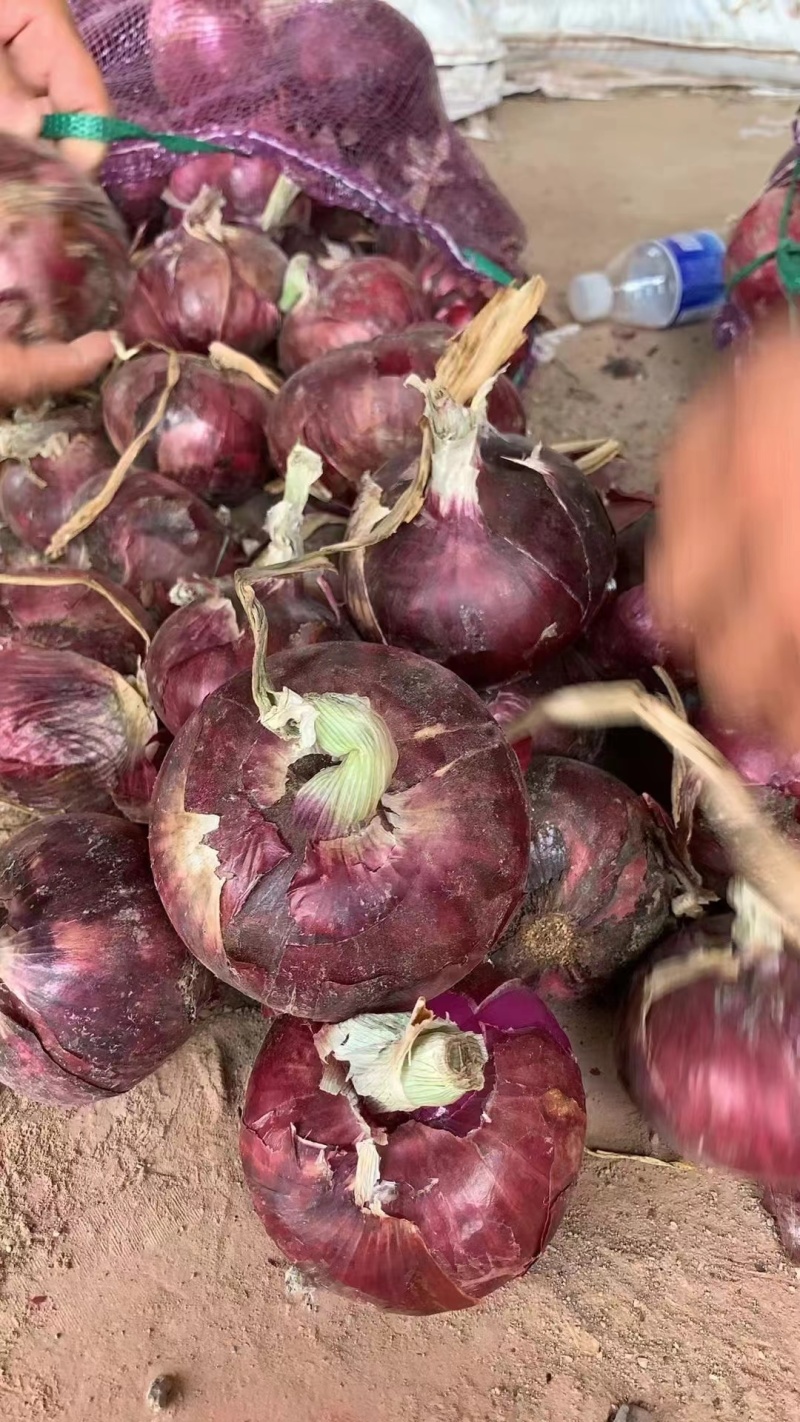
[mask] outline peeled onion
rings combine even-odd
[[[460,1095],[457,1079],[445,1104],[424,1108],[425,1086],[439,1089],[447,1073],[430,1067],[426,1083],[416,1081],[413,1041],[404,1064],[404,1091],[422,1107],[382,1116],[373,1098],[325,1088],[321,1056],[332,1033],[341,1044],[327,1066],[347,1070],[349,1044],[366,1025],[387,1022],[395,1035],[403,1030],[403,1021],[372,1016],[318,1032],[313,1023],[285,1018],[271,1031],[254,1066],[245,1101],[240,1142],[245,1175],[257,1211],[269,1235],[309,1282],[321,1284],[400,1313],[429,1314],[469,1307],[528,1270],[557,1229],[581,1165],[586,1122],[581,1074],[561,1029],[536,995],[517,984],[503,987],[480,1003],[456,991],[430,1002],[433,1034],[452,1039],[451,1056],[470,1064],[476,1088]],[[364,1188],[363,1163],[367,1157],[379,1176]],[[375,1062],[362,1048],[358,1059],[369,1069]]]
[[[295,259],[289,272],[283,306],[287,311],[287,300],[292,301],[284,318],[278,343],[279,365],[286,375],[291,375],[302,367],[334,350],[408,328],[426,319],[430,313],[428,304],[411,274],[400,264],[381,256],[355,258],[330,268],[301,257]]]
[[[129,1090],[157,1068],[192,1035],[199,1010],[210,1000],[212,979],[188,953],[170,926],[152,884],[145,832],[125,821],[97,814],[70,815],[30,825],[0,847],[0,1082],[21,1095],[52,1106],[83,1106]]]

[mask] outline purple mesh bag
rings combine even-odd
[[[85,43],[100,66],[119,117],[156,132],[177,132],[232,147],[243,153],[277,158],[284,172],[316,200],[357,210],[381,223],[406,224],[444,245],[455,255],[474,250],[516,275],[525,238],[523,225],[444,112],[431,50],[419,30],[382,0],[73,0],[72,8]],[[139,221],[157,200],[179,158],[155,143],[132,140],[115,143],[104,168],[104,181],[114,201]]]

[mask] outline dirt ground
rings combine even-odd
[[[127,1097],[85,1112],[60,1114],[17,1102],[0,1088],[0,1416],[4,1422],[133,1422],[149,1415],[145,1392],[160,1373],[177,1379],[173,1415],[184,1422],[607,1422],[623,1404],[638,1404],[653,1422],[785,1422],[800,1417],[800,1272],[786,1262],[750,1188],[728,1179],[655,1159],[648,1133],[614,1079],[608,1015],[596,1009],[573,1012],[567,1024],[583,1064],[590,1101],[590,1147],[570,1214],[544,1258],[529,1276],[470,1313],[422,1321],[387,1317],[331,1297],[288,1297],[282,1263],[248,1206],[236,1151],[237,1105],[264,1026],[255,1010],[217,1015],[159,1074]],[[572,272],[604,261],[629,240],[682,227],[723,224],[751,198],[782,145],[789,104],[753,98],[650,95],[595,106],[517,100],[507,105],[481,153],[530,224],[531,263],[551,280],[550,316],[564,320],[559,295]],[[566,341],[538,381],[530,402],[534,427],[545,437],[620,435],[641,477],[652,479],[655,454],[680,404],[710,361],[707,330],[632,336],[600,328]],[[634,373],[618,380],[604,368],[613,356],[626,356]]]

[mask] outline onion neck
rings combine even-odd
[[[292,257],[287,267],[279,303],[279,309],[282,314],[286,315],[293,311],[301,302],[305,302],[310,295],[312,288],[312,282],[310,273],[311,259],[307,254],[300,253]]]
[[[494,382],[488,382],[477,394],[469,407],[460,405],[443,386],[432,382],[424,384],[411,378],[408,383],[422,389],[425,399],[425,412],[432,438],[431,471],[427,494],[442,518],[468,518],[481,520],[477,486],[480,464],[478,446],[481,429],[486,422],[488,395]]]
[[[412,1013],[365,1014],[319,1030],[314,1041],[325,1067],[321,1088],[334,1094],[350,1090],[378,1112],[412,1112],[418,1109],[452,1105],[467,1093],[483,1089],[487,1051],[482,1035],[463,1031],[447,1019],[436,1017],[420,998]]]
[[[293,203],[300,196],[302,188],[282,173],[275,183],[259,222],[262,231],[269,233],[283,226]]]
[[[253,567],[272,567],[303,556],[304,550],[302,531],[305,509],[312,487],[322,478],[323,466],[320,455],[299,443],[293,448],[288,458],[283,499],[270,510],[267,517],[266,530],[269,536],[269,543],[266,549],[254,562]]]

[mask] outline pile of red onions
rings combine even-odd
[[[124,676],[134,676],[145,654],[153,627],[147,613],[128,592],[99,573],[62,569],[43,568],[37,571],[0,572],[0,647],[21,645],[50,650],[75,652],[103,663]]]
[[[275,339],[280,323],[279,302],[288,263],[282,251],[265,233],[246,228],[224,227],[221,217],[222,198],[205,190],[191,206],[179,228],[163,233],[140,258],[120,329],[128,344],[152,343],[180,351],[206,353],[213,342],[222,342],[250,355],[258,355]]]
[[[129,1090],[157,1068],[192,1035],[198,1013],[211,998],[212,978],[191,958],[170,925],[152,885],[145,832],[125,821],[98,814],[67,815],[30,826],[0,847],[0,1082],[24,1096],[49,1105],[80,1107]]]
[[[283,653],[255,666],[255,705],[249,676],[239,675],[209,696],[176,737],[161,770],[153,806],[151,852],[157,887],[173,924],[191,951],[224,980],[276,1010],[333,1021],[375,1006],[408,1006],[420,992],[434,994],[450,986],[484,958],[522,899],[529,847],[528,812],[517,761],[479,699],[451,673],[410,653],[357,643],[335,643]]]
[[[233,506],[245,501],[268,481],[270,469],[267,439],[273,398],[245,375],[233,370],[222,370],[200,356],[181,356],[178,381],[170,393],[165,413],[136,460],[140,467],[164,474],[208,502]],[[120,455],[147,426],[165,389],[170,359],[164,352],[144,353],[117,366],[104,383],[102,395],[103,413],[107,434]]]
[[[430,325],[335,351],[311,363],[286,382],[272,405],[268,436],[274,466],[283,473],[291,451],[298,442],[314,450],[323,460],[323,482],[337,498],[352,503],[364,473],[378,471],[388,459],[419,443],[425,398],[407,382],[410,375],[430,380],[447,344],[447,335],[440,326]],[[520,398],[511,382],[500,375],[489,397],[487,416],[493,427],[507,434],[524,434],[525,416]]]
[[[92,331],[107,329],[115,324],[125,299],[131,273],[124,227],[104,194],[47,146],[26,142],[4,133],[0,163],[0,186],[4,195],[0,220],[0,338],[26,342],[52,340],[68,342]]]
[[[285,314],[278,343],[279,364],[284,373],[290,375],[309,363],[335,350],[394,332],[400,332],[430,317],[429,307],[415,279],[402,265],[382,256],[354,258],[339,265],[314,263],[302,255],[294,258],[288,272],[282,303]]]
[[[600,499],[573,462],[521,439],[504,438],[486,423],[486,391],[467,409],[457,405],[440,386],[427,388],[426,404],[433,437],[432,471],[423,509],[384,541],[345,556],[343,564],[347,603],[359,631],[367,638],[418,651],[479,686],[492,685],[536,668],[579,636],[600,608],[615,564],[614,534]],[[377,480],[364,483],[347,532],[354,539],[375,525],[377,505],[391,509],[416,473],[416,463],[405,455],[383,468]]]
[[[531,817],[531,843],[526,897],[521,915],[493,959],[508,974],[531,982],[546,994],[567,998],[596,988],[641,954],[665,929],[677,884],[662,819],[650,805],[621,782],[595,766],[560,756],[534,756],[527,774]]]
[[[581,1165],[585,1131],[584,1096],[580,1073],[563,1032],[536,994],[514,983],[477,1002],[460,992],[449,992],[409,1014],[372,1014],[319,1030],[314,1023],[285,1019],[273,1028],[255,1064],[246,1095],[240,1141],[244,1171],[256,1209],[269,1235],[308,1279],[401,1313],[427,1314],[470,1307],[507,1282],[524,1274],[545,1248],[560,1221]]]

